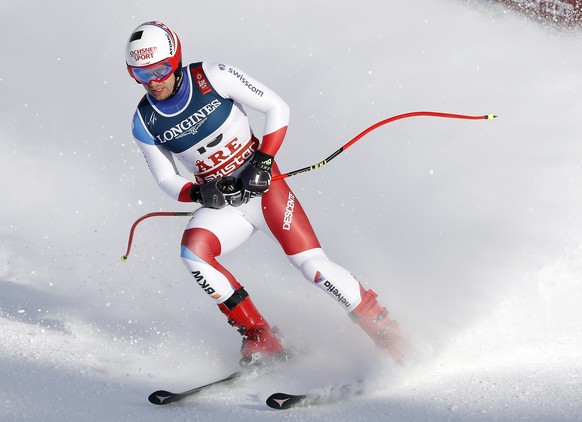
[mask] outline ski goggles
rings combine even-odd
[[[142,84],[148,84],[152,82],[161,82],[165,80],[172,74],[174,70],[168,60],[163,61],[146,67],[133,67],[128,65],[128,70],[131,76],[138,82]]]

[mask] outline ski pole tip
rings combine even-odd
[[[120,258],[121,262],[125,262],[123,263],[127,262],[128,257],[125,255],[124,255]]]
[[[486,121],[487,120],[492,120],[498,117],[499,116],[492,114],[494,113],[491,113],[485,116]]]

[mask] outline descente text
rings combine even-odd
[[[295,196],[290,192],[289,191],[288,200],[286,206],[283,222],[283,227],[282,225],[283,230],[287,230],[287,231],[291,230],[291,226],[293,218],[293,214],[295,205]]]

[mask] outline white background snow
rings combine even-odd
[[[0,70],[0,201],[0,421],[124,421],[269,420],[518,421],[572,421],[582,419],[582,224],[582,145],[580,135],[582,70],[581,33],[539,24],[487,1],[443,0],[339,2],[293,1],[172,1],[4,1],[0,10],[2,54]],[[368,394],[339,403],[275,413],[263,404],[269,393],[279,390],[294,392],[350,372],[351,368],[373,356],[374,348],[331,299],[302,279],[271,241],[261,234],[223,261],[243,282],[272,324],[279,326],[289,342],[324,358],[310,379],[291,375],[291,386],[280,377],[252,380],[176,405],[156,408],[145,399],[155,389],[183,390],[236,370],[240,338],[188,275],[180,260],[178,247],[185,217],[149,219],[138,226],[134,248],[127,264],[120,263],[132,222],[141,215],[157,210],[190,211],[192,207],[174,202],[159,191],[130,135],[130,117],[144,90],[126,75],[123,46],[134,26],[155,18],[169,24],[182,38],[185,62],[209,60],[235,64],[275,89],[292,106],[291,126],[278,160],[286,172],[321,160],[368,126],[389,116],[417,110],[500,115],[495,121],[463,121],[419,117],[396,122],[374,131],[324,168],[288,179],[307,210],[328,254],[376,292],[418,348],[416,357],[402,370],[386,364],[370,382]],[[251,113],[257,133],[261,130],[260,118]]]

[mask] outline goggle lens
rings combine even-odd
[[[161,82],[168,78],[173,71],[172,67],[168,61],[163,62],[154,64],[150,66],[146,67],[130,67],[130,71],[132,75],[139,83],[144,84],[148,84],[152,82]]]

